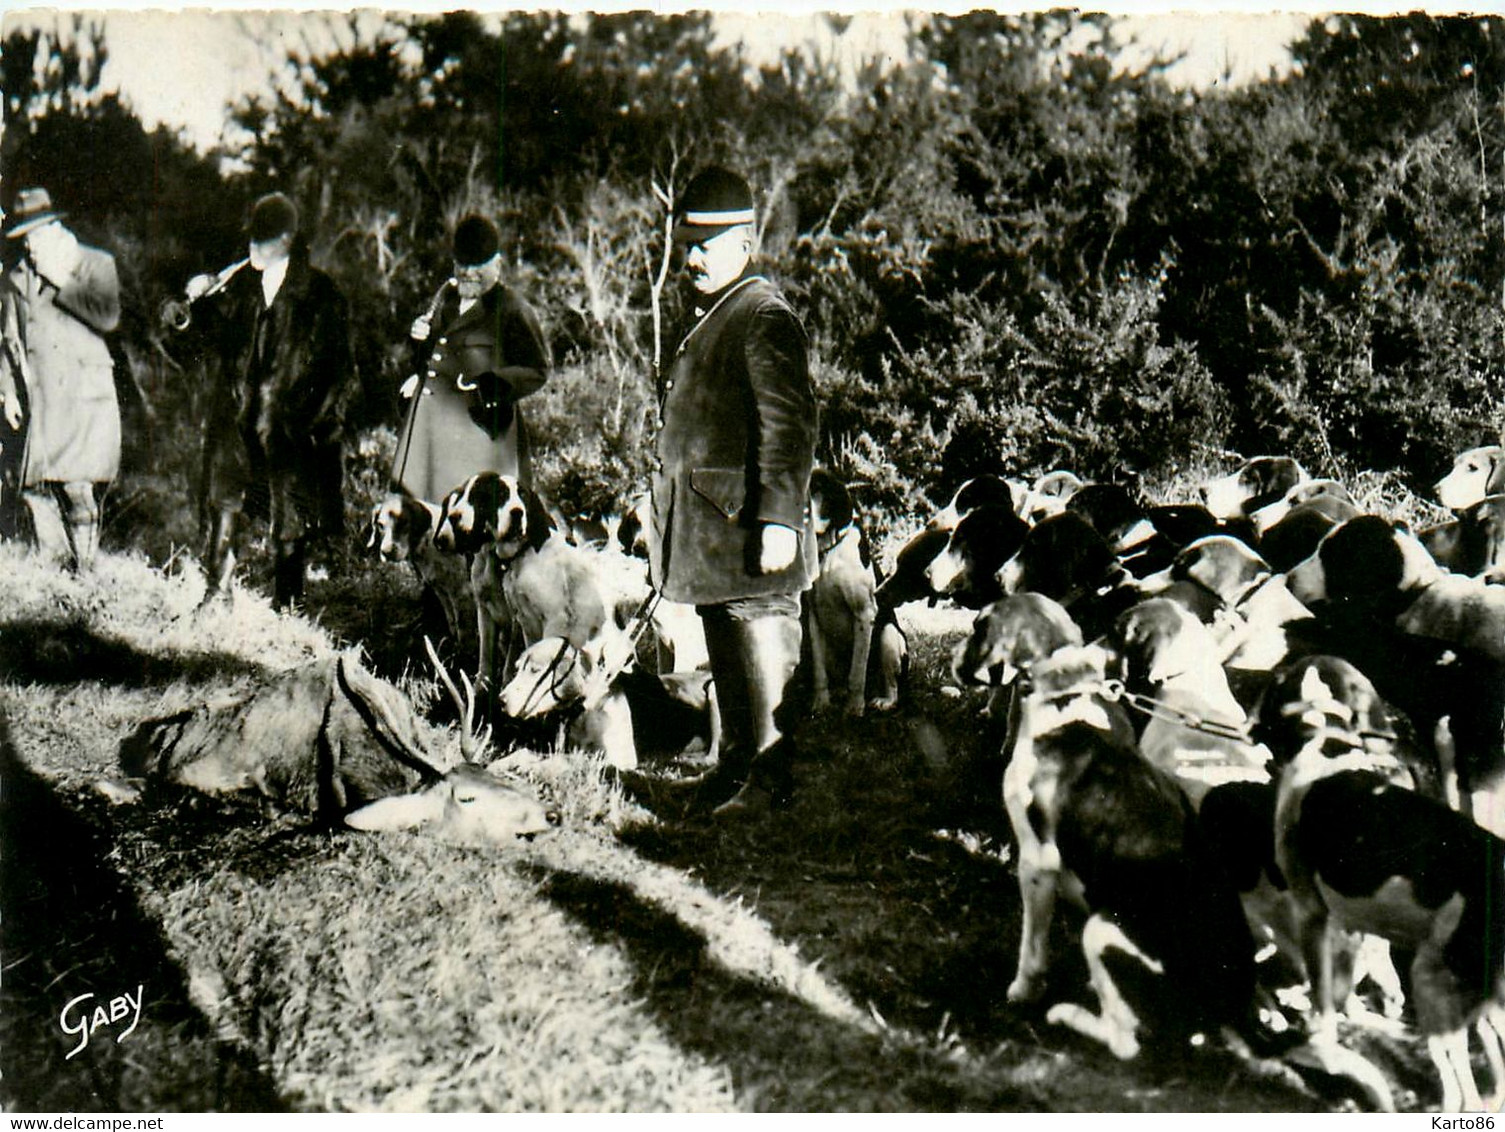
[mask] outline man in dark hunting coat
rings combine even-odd
[[[686,188],[676,216],[675,240],[684,247],[685,268],[695,291],[693,320],[660,388],[660,430],[652,489],[650,559],[653,582],[666,599],[695,604],[703,622],[722,723],[719,763],[710,772],[678,784],[697,808],[713,808],[718,818],[762,811],[787,802],[792,782],[787,693],[801,653],[800,595],[813,580],[817,560],[809,496],[818,414],[808,370],[806,335],[797,316],[774,284],[751,269],[755,217],[751,189],[739,175],[714,167],[697,175]]]
[[[275,192],[255,202],[247,231],[250,270],[240,270],[224,288],[204,299],[214,280],[200,275],[186,289],[220,360],[220,379],[216,387],[204,452],[202,502],[208,527],[207,558],[211,575],[205,603],[228,593],[244,518],[267,518],[275,554],[273,606],[281,609],[302,598],[307,553],[314,538],[338,538],[343,532],[342,498],[344,413],[355,383],[346,300],[328,275],[311,266],[306,242],[299,233],[297,208],[287,196]]]

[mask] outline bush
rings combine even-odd
[[[620,513],[626,500],[647,486],[655,406],[647,378],[616,371],[602,354],[594,354],[557,368],[543,389],[521,403],[530,438],[535,486],[568,516]]]

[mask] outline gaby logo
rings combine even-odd
[[[64,1059],[70,1059],[87,1047],[93,1034],[102,1027],[108,1029],[130,1016],[130,1025],[116,1036],[117,1043],[133,1032],[139,1022],[144,995],[144,984],[139,984],[134,999],[128,992],[109,1000],[108,1004],[101,1004],[91,1008],[90,1003],[98,997],[91,992],[75,997],[64,1006],[59,1017],[59,1024],[65,1034],[78,1035],[79,1043]]]

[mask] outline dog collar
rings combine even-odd
[[[1127,569],[1120,562],[1114,562],[1099,578],[1096,582],[1081,585],[1069,591],[1059,600],[1059,604],[1069,611],[1074,605],[1090,597],[1094,599],[1102,598],[1119,586],[1128,575]]]

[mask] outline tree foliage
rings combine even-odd
[[[867,506],[909,514],[980,469],[1027,474],[1058,464],[1098,477],[1156,476],[1230,452],[1290,451],[1324,472],[1393,468],[1429,484],[1452,450],[1498,436],[1505,351],[1505,45],[1494,17],[1333,17],[1312,21],[1293,47],[1294,71],[1243,87],[1186,92],[1165,81],[1164,59],[1126,68],[1112,18],[1061,12],[909,16],[906,52],[852,62],[797,42],[760,61],[721,39],[709,14],[323,15],[337,48],[292,50],[277,93],[234,106],[227,151],[209,158],[140,125],[125,102],[97,90],[107,47],[97,28],[75,21],[70,34],[11,33],[0,61],[8,123],[0,152],[7,191],[40,180],[77,211],[81,228],[128,253],[128,283],[148,310],[194,271],[237,259],[245,205],[272,186],[293,193],[309,222],[316,256],[351,296],[365,391],[362,428],[396,422],[396,388],[413,363],[405,328],[448,272],[447,233],[461,214],[478,209],[502,219],[511,274],[544,314],[559,370],[533,411],[546,483],[570,510],[605,506],[644,481],[656,356],[674,345],[683,296],[663,281],[665,204],[695,168],[716,160],[740,167],[758,189],[763,254],[806,318],[823,409],[822,456],[864,486]],[[131,329],[138,358],[160,355],[145,319]]]

